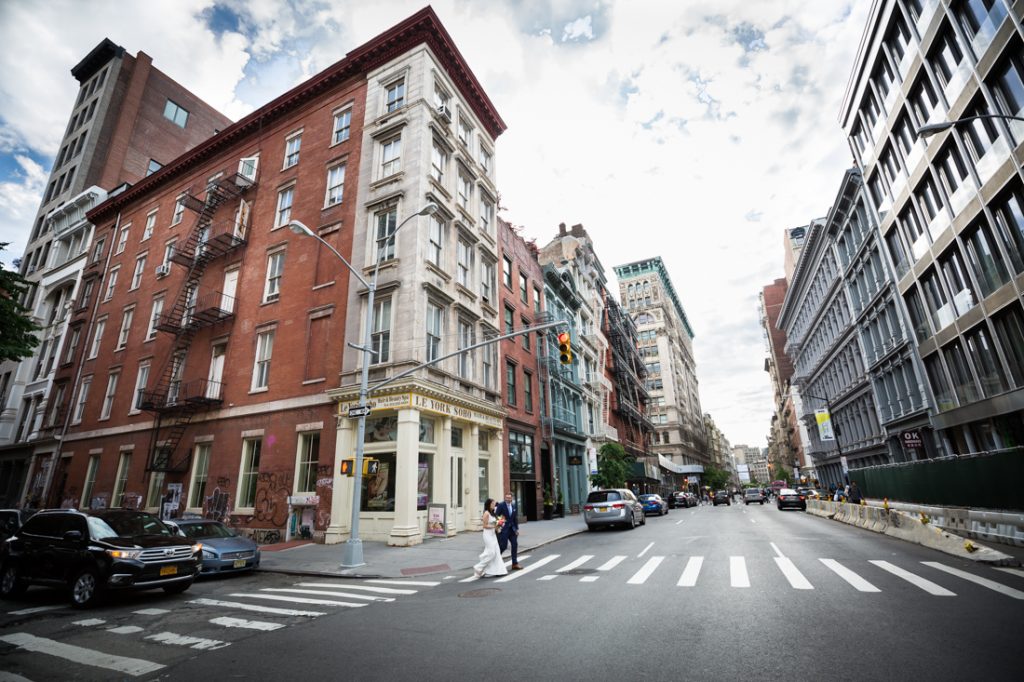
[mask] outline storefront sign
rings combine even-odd
[[[573,455],[567,455],[567,464],[572,465],[583,465],[583,460],[582,455],[577,454]]]
[[[412,394],[413,406],[423,411],[444,415],[494,428],[502,428],[503,424],[502,419],[471,409],[450,404],[443,401],[417,394]]]
[[[923,449],[923,441],[919,430],[915,429],[902,432],[901,434],[903,446],[908,449]]]
[[[428,505],[427,528],[427,534],[444,537],[446,534],[446,505],[442,503],[434,503]]]
[[[831,416],[829,410],[825,409],[819,409],[815,411],[815,416],[819,431],[819,436],[821,441],[831,441],[835,440],[833,429],[831,422]]]
[[[588,449],[588,460],[590,472],[591,475],[595,475],[598,473],[597,454],[597,449],[592,447]]]
[[[396,409],[409,406],[411,402],[411,394],[404,393],[402,394],[388,395],[373,397],[367,399],[367,405],[371,410],[392,409]],[[343,402],[338,404],[338,414],[341,416],[349,416],[351,410],[357,409],[359,405],[358,400]]]
[[[292,506],[315,506],[319,504],[320,500],[319,495],[299,495],[295,496],[287,496],[287,503]]]

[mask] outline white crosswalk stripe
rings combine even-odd
[[[684,570],[678,581],[677,585],[684,587],[695,587],[704,558],[703,556],[694,556],[690,557]]]
[[[521,570],[513,572],[506,576],[497,579],[495,582],[509,582],[523,576],[524,575],[539,569],[545,565],[557,559],[561,555],[554,554],[527,565]]]
[[[13,633],[0,636],[0,640],[28,651],[56,657],[76,663],[113,671],[135,677],[152,673],[164,668],[164,665],[147,660],[118,656],[68,644],[51,639],[39,637],[26,633]]]
[[[414,586],[431,587],[440,585],[442,583],[438,581],[408,581],[396,579],[368,579],[364,581],[368,583],[395,586]],[[525,556],[521,558],[526,558]]]
[[[905,580],[927,592],[936,596],[956,596],[955,593],[913,573],[883,560],[870,560],[870,562],[876,566]]]
[[[1024,570],[1014,568],[1004,567],[996,567],[995,566],[996,570],[1020,577],[1024,578]]]
[[[1024,592],[976,575],[971,573],[947,566],[938,562],[924,561],[922,564],[961,578],[1016,599],[1024,599]]]
[[[50,606],[44,606],[27,608],[8,612],[11,615],[27,615],[66,608],[62,605],[52,605]]]
[[[276,615],[289,616],[299,616],[316,617],[326,615],[324,612],[278,608],[232,601],[203,598],[197,598],[186,603],[208,606],[216,606],[228,609],[259,612]]]
[[[146,636],[145,640],[171,645],[188,647],[193,649],[204,650],[215,650],[230,646],[230,642],[225,642],[218,640],[208,639],[169,632],[164,631],[153,635]]]
[[[267,592],[297,594],[317,595],[321,596],[340,597],[370,601],[391,602],[395,601],[395,598],[391,597],[380,596],[375,594],[362,594],[351,592],[347,592],[293,588],[263,588],[262,591]]]
[[[797,568],[790,558],[784,557],[775,557],[774,559],[779,568],[794,589],[806,590],[810,590],[814,589],[811,584]]]
[[[617,555],[608,561],[597,568],[598,571],[609,571],[616,567],[620,563],[628,557],[625,555]]]
[[[367,605],[364,603],[360,603],[346,602],[334,600],[316,599],[278,595],[257,593],[243,594],[245,593],[232,593],[227,596],[238,598],[253,598],[295,603],[298,604],[321,605],[356,607],[362,607]]]
[[[747,571],[744,557],[740,556],[730,556],[730,583],[731,587],[742,588],[746,588],[750,587],[749,577]]]
[[[558,569],[557,569],[556,573],[564,573],[572,570],[580,566],[588,561],[593,558],[593,555],[583,555],[581,557]]]
[[[259,621],[253,621],[231,617],[218,617],[209,620],[209,622],[223,627],[249,629],[263,631],[273,631],[285,627],[285,624],[274,623]]]
[[[869,582],[856,573],[842,565],[837,560],[822,558],[818,560],[860,592],[871,592],[876,593],[881,591]]]
[[[370,586],[353,583],[317,583],[302,582],[295,584],[299,587],[310,587],[335,588],[349,590],[358,590],[381,594],[398,595],[407,595],[418,594],[417,590],[400,589],[394,588]]]
[[[635,573],[627,582],[627,584],[643,584],[653,573],[664,560],[665,556],[654,556],[649,559],[640,570]]]

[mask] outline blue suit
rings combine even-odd
[[[511,545],[511,557],[513,565],[518,564],[517,557],[518,541],[517,539],[519,527],[517,523],[514,502],[511,508],[503,501],[496,506],[495,511],[496,516],[505,518],[505,523],[498,537],[500,551],[504,552],[507,546]]]

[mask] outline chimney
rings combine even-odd
[[[563,222],[559,224],[559,236],[563,237],[567,235],[566,224]]]

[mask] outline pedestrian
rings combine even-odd
[[[863,497],[855,480],[851,484],[848,498],[851,503],[856,504],[861,504]]]
[[[496,506],[495,513],[497,517],[506,519],[498,534],[498,539],[501,552],[505,551],[506,547],[511,546],[511,569],[516,570],[521,570],[517,557],[519,527],[516,518],[516,510],[511,492],[504,495],[504,501]]]
[[[497,534],[500,530],[500,523],[495,513],[495,502],[492,498],[488,498],[485,503],[482,519],[484,551],[479,555],[479,562],[473,567],[475,576],[479,578],[485,575],[498,576],[508,574],[502,558]]]

